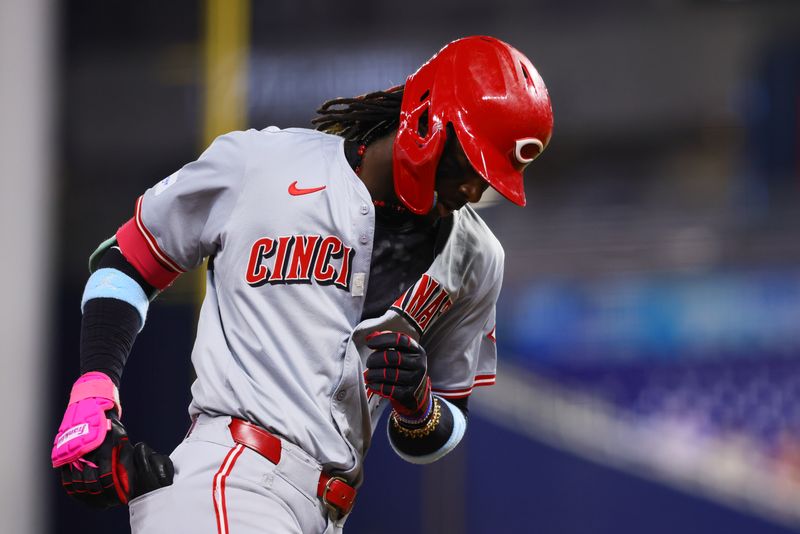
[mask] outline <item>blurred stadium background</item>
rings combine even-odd
[[[505,39],[529,55],[550,87],[557,125],[550,149],[527,171],[528,208],[488,202],[482,213],[506,247],[507,267],[497,329],[500,362],[497,385],[473,394],[470,432],[457,452],[426,469],[405,464],[391,453],[382,434],[368,457],[367,480],[347,529],[351,534],[434,533],[800,533],[800,239],[800,4],[794,1],[618,0],[609,2],[533,0],[360,2],[223,0],[154,2],[5,0],[0,4],[0,90],[2,166],[0,220],[6,230],[0,329],[4,342],[0,398],[6,408],[0,458],[6,479],[0,503],[0,531],[11,533],[128,532],[126,509],[95,513],[68,500],[48,466],[49,445],[77,370],[79,306],[89,252],[129,217],[137,194],[198,155],[211,136],[233,127],[307,126],[317,104],[332,97],[353,95],[397,84],[447,41],[467,34],[486,33]],[[125,373],[122,394],[130,434],[168,451],[178,443],[186,430],[191,347],[198,283],[189,276],[157,300]]]

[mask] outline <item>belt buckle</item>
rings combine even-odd
[[[347,484],[347,480],[341,477],[333,476],[327,480],[321,498],[322,502],[328,510],[333,516],[334,520],[340,519],[343,515],[342,510],[335,504],[328,501],[327,496],[333,482],[338,481]]]

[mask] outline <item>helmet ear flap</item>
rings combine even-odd
[[[421,139],[426,139],[429,131],[430,91],[430,88],[424,92],[420,98],[420,102],[426,104],[425,109],[419,115],[417,123],[417,133]]]
[[[430,91],[426,90],[419,104],[405,114],[401,113],[401,123],[394,146],[393,165],[395,192],[399,200],[413,213],[424,214],[430,210],[434,202],[434,186],[436,169],[446,141],[446,133],[444,127],[431,110]]]
[[[424,139],[427,137],[429,128],[429,105],[419,116],[417,123],[417,133],[420,138]]]
[[[430,121],[431,98],[430,97],[431,91],[427,88],[419,99],[419,104],[409,111],[408,115],[408,126],[410,126],[417,141],[421,145],[427,143],[432,132]]]

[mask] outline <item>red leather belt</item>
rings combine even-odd
[[[282,448],[280,439],[266,430],[249,422],[233,417],[229,427],[234,441],[251,449],[263,456],[271,462],[277,465],[280,461]],[[332,476],[321,472],[317,486],[317,494],[326,506],[339,514],[344,515],[348,514],[352,509],[357,491],[343,479],[339,477]]]

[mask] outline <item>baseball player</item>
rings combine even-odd
[[[81,369],[52,448],[52,465],[60,470],[64,489],[79,500],[101,507],[128,504],[133,533],[339,533],[354,503],[366,453],[383,408],[391,408],[386,431],[392,447],[406,461],[421,464],[437,461],[462,440],[467,424],[467,400],[474,387],[495,383],[495,306],[501,285],[504,257],[501,245],[468,203],[478,201],[489,186],[516,204],[524,206],[523,170],[549,144],[553,115],[546,87],[532,63],[513,47],[492,37],[476,36],[450,42],[399,87],[366,95],[329,101],[318,110],[317,130],[272,128],[234,132],[217,138],[200,157],[147,190],[136,202],[134,215],[90,257],[91,274],[82,299]],[[185,439],[168,457],[127,439],[117,389],[133,340],[145,324],[149,302],[183,273],[207,259],[207,286],[191,360],[197,373],[189,411],[193,422]]]

